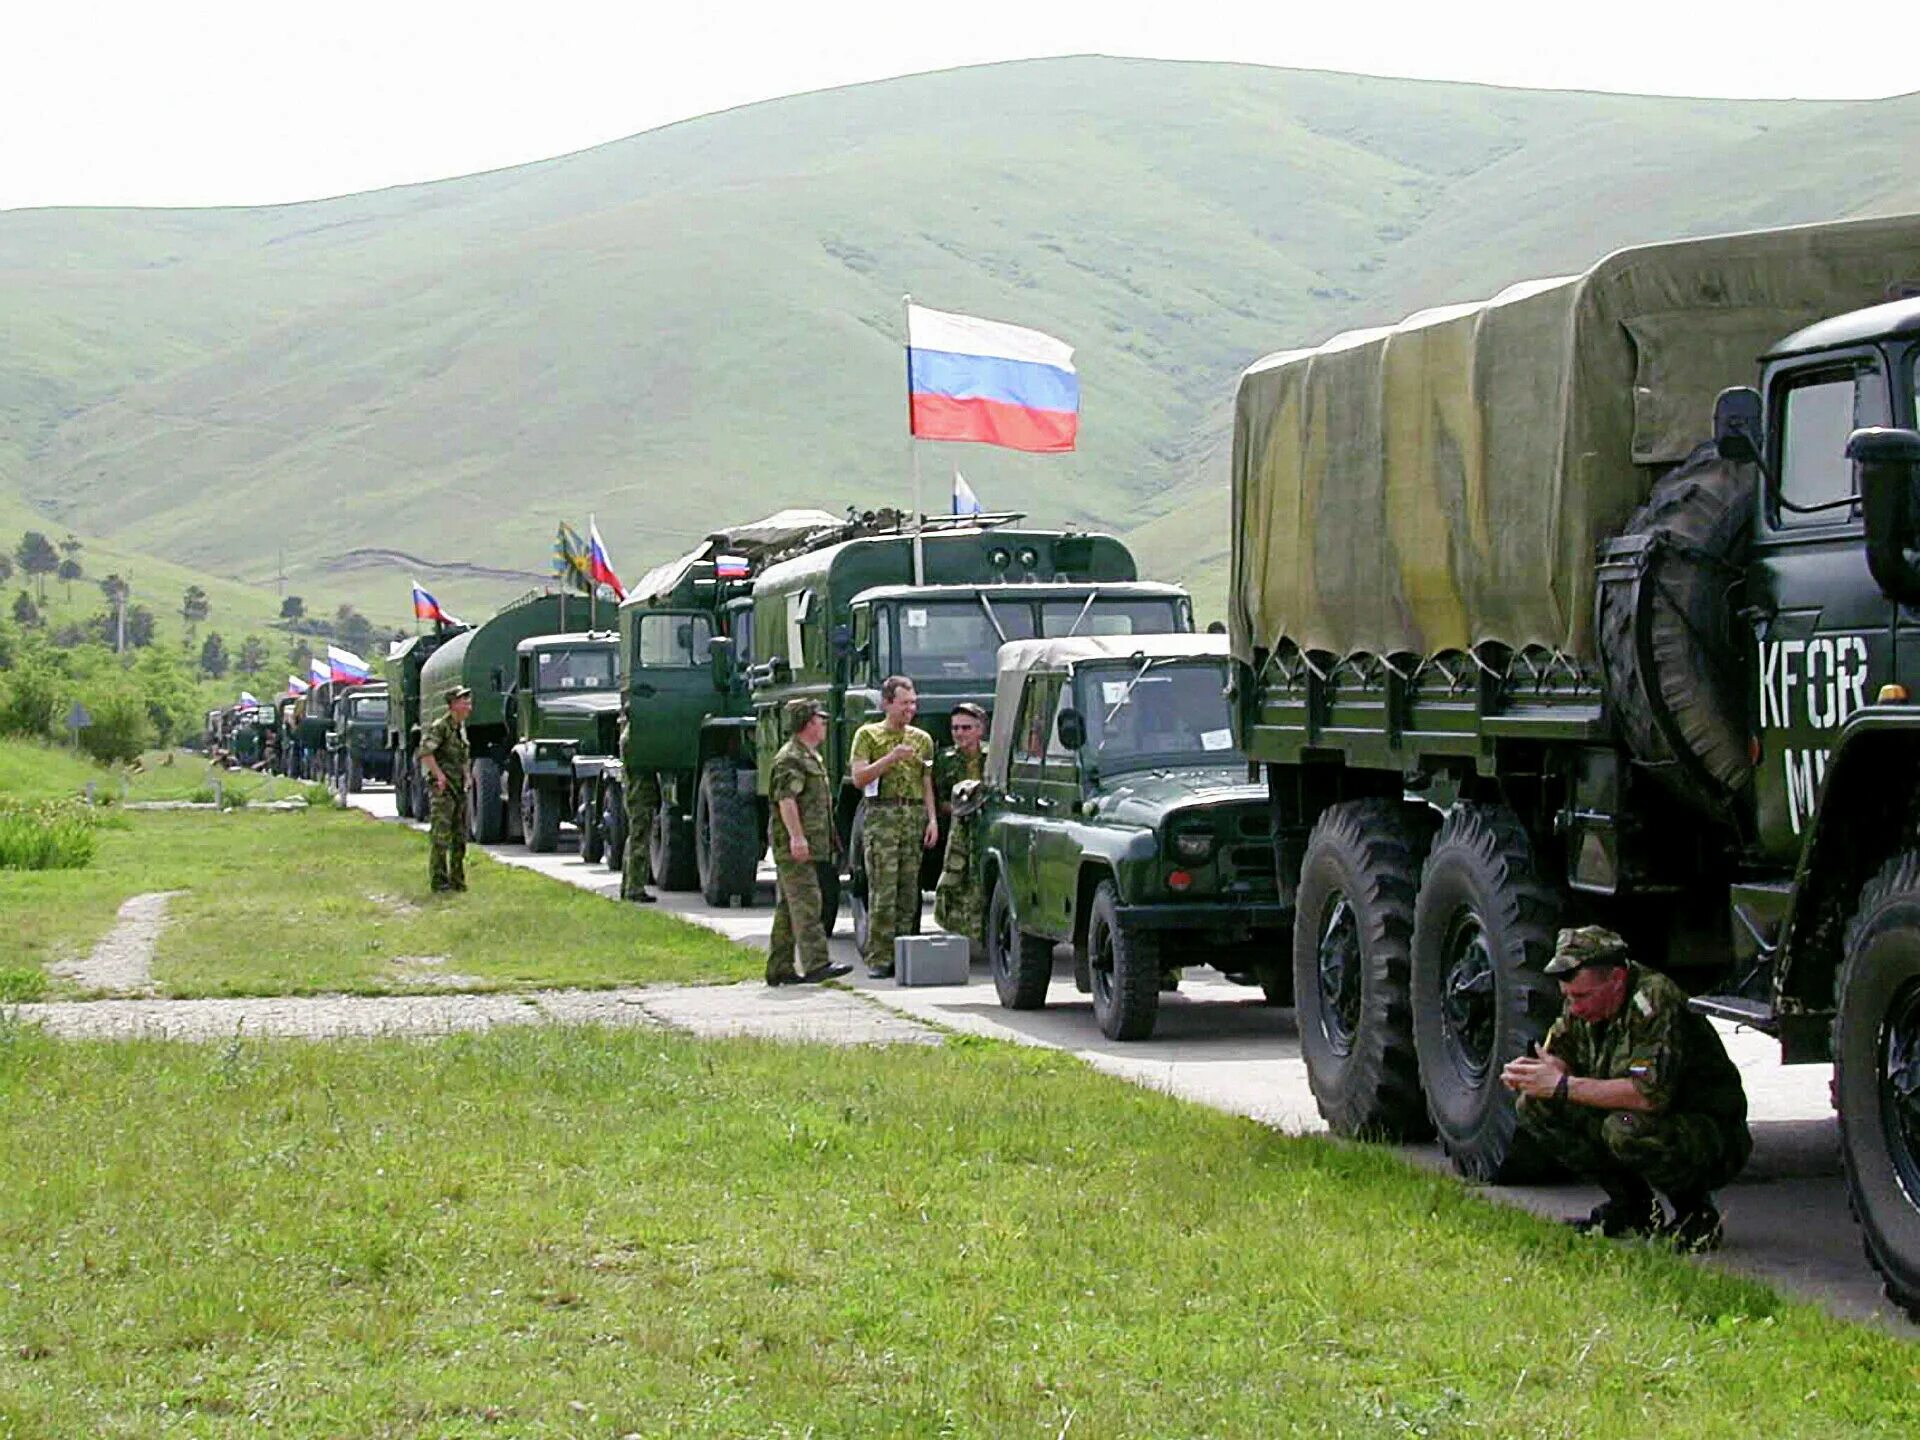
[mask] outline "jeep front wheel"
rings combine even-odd
[[[1146,1039],[1155,1027],[1161,984],[1160,948],[1155,937],[1126,930],[1120,925],[1118,893],[1112,880],[1100,881],[1089,913],[1088,944],[1094,1015],[1104,1036],[1115,1041]]]
[[[1044,1005],[1052,971],[1052,942],[1026,934],[1018,928],[1009,892],[1004,880],[995,880],[989,903],[986,928],[988,960],[1001,1006],[1016,1010],[1038,1009]]]

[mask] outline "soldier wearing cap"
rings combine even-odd
[[[1742,1079],[1709,1021],[1687,1009],[1685,995],[1672,981],[1630,960],[1623,937],[1605,927],[1562,929],[1545,972],[1558,980],[1566,1006],[1536,1055],[1521,1056],[1504,1067],[1502,1082],[1517,1095],[1520,1126],[1568,1169],[1601,1186],[1608,1198],[1575,1228],[1614,1237],[1662,1234],[1689,1250],[1715,1249],[1721,1240],[1721,1218],[1711,1195],[1741,1170],[1752,1150]],[[1655,1191],[1665,1194],[1673,1213],[1664,1217]]]
[[[954,743],[937,751],[934,762],[934,789],[940,824],[943,862],[935,893],[935,918],[948,932],[963,935],[984,949],[984,898],[973,861],[972,817],[984,805],[987,711],[969,701],[954,705],[949,722]],[[966,787],[964,804],[960,799],[962,786]]]
[[[834,864],[831,792],[825,764],[818,752],[827,732],[827,710],[812,700],[798,700],[788,703],[783,714],[790,738],[774,757],[768,789],[773,806],[768,839],[776,870],[777,895],[766,973],[770,986],[815,982],[849,973],[851,966],[830,962],[823,919],[822,868]]]
[[[472,691],[465,686],[454,686],[443,692],[447,710],[427,728],[418,750],[419,764],[430,785],[430,885],[434,892],[467,890],[464,861],[467,836],[468,797],[466,789],[471,752],[465,722],[472,709]]]

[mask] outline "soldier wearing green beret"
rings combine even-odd
[[[430,802],[430,885],[434,892],[467,890],[464,863],[468,824],[467,782],[471,751],[465,723],[472,709],[472,691],[457,685],[444,693],[447,710],[427,728],[418,750],[419,763],[432,788]]]
[[[768,985],[810,983],[850,973],[850,965],[830,962],[823,918],[822,867],[834,863],[831,794],[827,771],[818,751],[828,732],[826,708],[810,700],[789,702],[783,715],[790,738],[772,761],[769,790],[773,803],[769,839],[776,872],[776,902],[766,970]]]
[[[1520,1126],[1571,1171],[1599,1185],[1609,1197],[1575,1228],[1614,1237],[1662,1234],[1688,1250],[1717,1248],[1723,1228],[1711,1194],[1738,1175],[1752,1149],[1741,1077],[1709,1021],[1688,1009],[1685,995],[1672,981],[1631,961],[1624,939],[1605,927],[1562,929],[1545,972],[1558,980],[1566,1006],[1536,1055],[1521,1056],[1504,1067],[1502,1082],[1517,1095]],[[1673,1212],[1664,1217],[1656,1192],[1665,1194]]]

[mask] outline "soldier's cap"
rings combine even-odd
[[[469,687],[457,685],[446,689],[444,693],[444,700],[449,705],[460,698],[470,698],[473,692]]]
[[[984,781],[966,780],[957,783],[952,792],[952,814],[957,819],[963,819],[977,813],[985,807],[990,795],[988,787]]]
[[[952,707],[951,716],[968,716],[976,720],[984,727],[988,719],[987,714],[983,707],[973,702],[963,700]]]
[[[812,700],[794,700],[787,703],[784,712],[785,724],[789,734],[795,734],[816,716],[827,716],[828,712],[820,702]]]
[[[1617,932],[1602,926],[1589,925],[1562,929],[1558,932],[1554,954],[1543,969],[1548,976],[1567,977],[1589,965],[1601,963],[1617,963],[1626,960],[1629,946]]]

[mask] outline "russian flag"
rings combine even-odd
[[[917,439],[984,443],[1035,453],[1071,452],[1076,445],[1080,385],[1072,361],[1073,347],[1037,330],[908,304],[908,357],[911,435]]]
[[[333,678],[330,668],[326,661],[318,657],[310,658],[309,678],[312,686],[324,686],[330,684]]]
[[[413,609],[416,619],[431,620],[439,624],[454,625],[462,623],[444,611],[435,597],[411,579]]]
[[[237,703],[250,706],[257,706],[261,703],[250,691],[244,690],[239,694]]]
[[[327,647],[327,660],[330,680],[335,683],[348,684],[365,683],[370,677],[371,671],[369,663],[352,652],[330,644]]]
[[[953,478],[952,511],[953,515],[978,515],[983,513],[983,506],[970,485],[956,467]]]
[[[309,688],[308,682],[296,676],[289,675],[287,685],[287,695],[296,697],[305,694]]]
[[[724,580],[736,580],[746,578],[750,571],[750,562],[745,556],[722,554],[716,556],[714,561],[716,578]]]
[[[604,543],[597,529],[597,522],[590,515],[589,532],[589,567],[592,580],[597,583],[606,585],[613,590],[618,599],[625,600],[624,587],[611,566]]]

